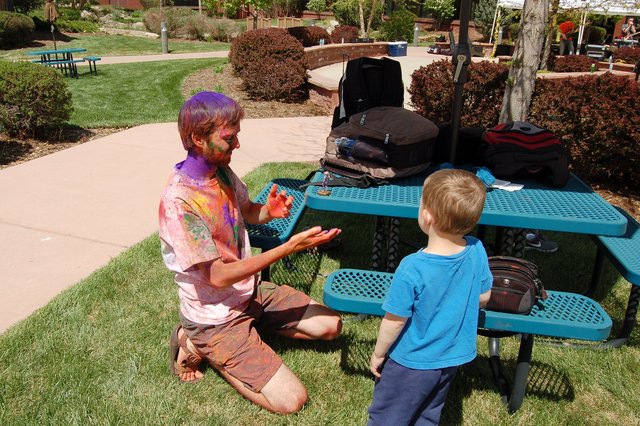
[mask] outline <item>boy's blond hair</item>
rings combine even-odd
[[[444,169],[436,172],[427,177],[423,185],[422,200],[422,206],[428,209],[433,218],[433,226],[441,232],[457,235],[465,235],[472,231],[481,216],[486,196],[486,190],[481,180],[471,172],[455,169]]]

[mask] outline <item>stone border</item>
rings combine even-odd
[[[331,44],[320,46],[313,46],[304,49],[309,71],[322,67],[362,57],[383,56],[388,54],[388,42],[376,42],[374,43],[349,43]],[[334,108],[339,104],[338,95],[338,86],[337,82],[308,74],[308,84],[310,101],[326,109],[328,113],[332,113]]]

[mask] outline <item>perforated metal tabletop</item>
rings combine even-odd
[[[542,230],[613,236],[624,235],[628,219],[573,174],[569,182],[564,188],[553,188],[531,181],[522,182],[525,186],[523,190],[512,192],[494,189],[488,191],[480,224],[494,226],[538,229]],[[331,194],[327,196],[318,195],[319,186],[309,186],[305,193],[305,201],[307,206],[314,209],[341,212],[405,218],[416,218],[418,210],[423,182],[427,175],[419,175],[395,181],[391,184],[366,189],[343,187],[331,187]],[[322,180],[322,175],[318,173],[313,178],[314,183]]]

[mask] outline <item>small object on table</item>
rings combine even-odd
[[[321,188],[317,193],[318,195],[327,196],[331,194],[331,190],[328,189],[328,183],[330,179],[330,174],[328,171],[324,171],[323,174],[323,178]]]

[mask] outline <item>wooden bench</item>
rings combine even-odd
[[[512,314],[483,310],[479,310],[479,334],[489,337],[489,348],[491,365],[496,383],[501,394],[502,400],[511,412],[516,411],[521,406],[526,389],[535,335],[591,341],[604,341],[609,335],[612,324],[611,319],[598,303],[583,295],[557,291],[548,291],[549,298],[541,302],[527,315]],[[323,300],[326,305],[339,311],[384,316],[382,305],[393,277],[392,273],[350,269],[340,269],[328,275],[323,290]],[[515,375],[511,391],[501,369],[499,354],[498,338],[521,333],[520,345]]]
[[[304,189],[300,189],[300,186],[308,182],[304,180],[284,178],[280,178],[269,181],[253,201],[264,204],[273,184],[278,185],[278,191],[285,190],[287,194],[294,198],[289,217],[276,219],[272,220],[266,224],[254,225],[248,225],[247,229],[252,247],[259,248],[263,251],[271,249],[278,246],[287,241],[291,236],[304,210],[305,205],[304,198]],[[262,270],[262,279],[269,280],[269,269]]]
[[[96,62],[97,61],[101,60],[101,57],[93,56],[86,56],[82,58],[89,63],[90,74],[91,73],[97,75],[97,71]]]
[[[602,274],[604,258],[607,257],[624,278],[632,284],[622,328],[617,337],[605,343],[605,346],[618,347],[626,343],[635,325],[640,297],[640,224],[623,209],[616,207],[628,220],[626,232],[623,236],[617,237],[594,236],[593,239],[597,246],[597,250],[591,285],[586,294],[592,295],[599,284]]]

